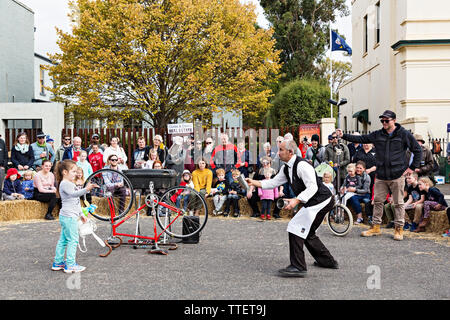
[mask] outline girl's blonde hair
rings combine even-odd
[[[25,176],[30,175],[31,175],[32,180],[34,176],[34,172],[30,170],[25,171],[22,175],[25,179]]]
[[[324,172],[322,178],[323,181],[325,177],[329,177],[331,182],[332,180],[332,176],[331,172]]]
[[[355,170],[356,170],[356,166],[355,163],[349,163],[346,168],[347,172],[352,169]]]
[[[87,151],[83,150],[80,151],[80,157],[81,155],[82,154],[86,154],[86,158],[88,156]]]
[[[420,177],[418,181],[423,183],[426,184],[427,184],[431,187],[435,186],[434,185],[433,181],[428,177],[426,176],[422,176],[424,177]]]
[[[84,181],[85,180],[84,173],[83,169],[81,167],[77,166],[77,172],[80,171],[81,173],[81,179]]]

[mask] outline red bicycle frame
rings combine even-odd
[[[143,205],[136,210],[130,214],[126,216],[118,222],[114,224],[115,212],[115,208],[112,197],[108,197],[108,204],[110,211],[111,215],[112,235],[115,236],[122,236],[131,237],[136,240],[137,238],[142,239],[153,240],[157,242],[161,236],[174,222],[182,214],[181,210],[175,207],[169,205],[165,203],[154,200],[154,203],[158,206],[160,205],[172,211],[177,213],[177,215],[172,222],[167,225],[162,231],[162,232],[158,234],[156,224],[156,219],[154,214],[153,220],[154,228],[154,236],[152,237],[144,236],[136,234],[135,235],[119,233],[115,230],[122,224],[142,210],[148,205],[146,204]]]

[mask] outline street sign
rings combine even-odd
[[[193,133],[194,131],[193,127],[193,123],[179,123],[175,124],[168,124],[168,134],[182,134]]]

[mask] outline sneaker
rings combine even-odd
[[[214,208],[213,213],[214,214],[212,215],[217,216],[217,214],[218,214],[216,210]]]
[[[54,271],[63,270],[64,270],[66,266],[65,262],[61,262],[59,263],[53,262],[51,269]]]
[[[390,222],[386,225],[386,228],[394,228],[394,222],[392,221]]]
[[[239,217],[240,215],[240,213],[238,212],[234,212],[233,216],[235,217]]]
[[[66,265],[64,269],[64,272],[67,273],[75,273],[84,271],[87,268],[76,264],[73,265],[69,266]]]
[[[355,223],[357,225],[361,224],[363,222],[363,218],[358,218]]]
[[[267,214],[269,215],[266,216],[267,220],[271,220],[271,215]]]
[[[410,226],[409,229],[410,232],[413,232],[417,229],[418,225],[417,224],[413,222]]]
[[[405,223],[403,227],[403,230],[409,230],[411,226],[412,225],[406,222]]]
[[[265,214],[261,214],[260,217],[262,220],[265,220],[266,217]]]
[[[223,215],[224,217],[228,217],[229,213],[227,212],[223,212]],[[219,214],[222,214],[222,212],[219,212]]]
[[[273,215],[274,219],[281,219],[281,216],[277,215]]]

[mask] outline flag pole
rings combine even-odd
[[[329,41],[330,47],[329,45],[330,51],[330,56],[329,54],[330,64],[330,99],[333,99],[332,84],[333,80],[332,57],[332,36],[331,25],[331,21],[330,19],[329,26],[329,35],[330,39]],[[330,103],[331,109],[331,118],[333,118],[333,104]]]

